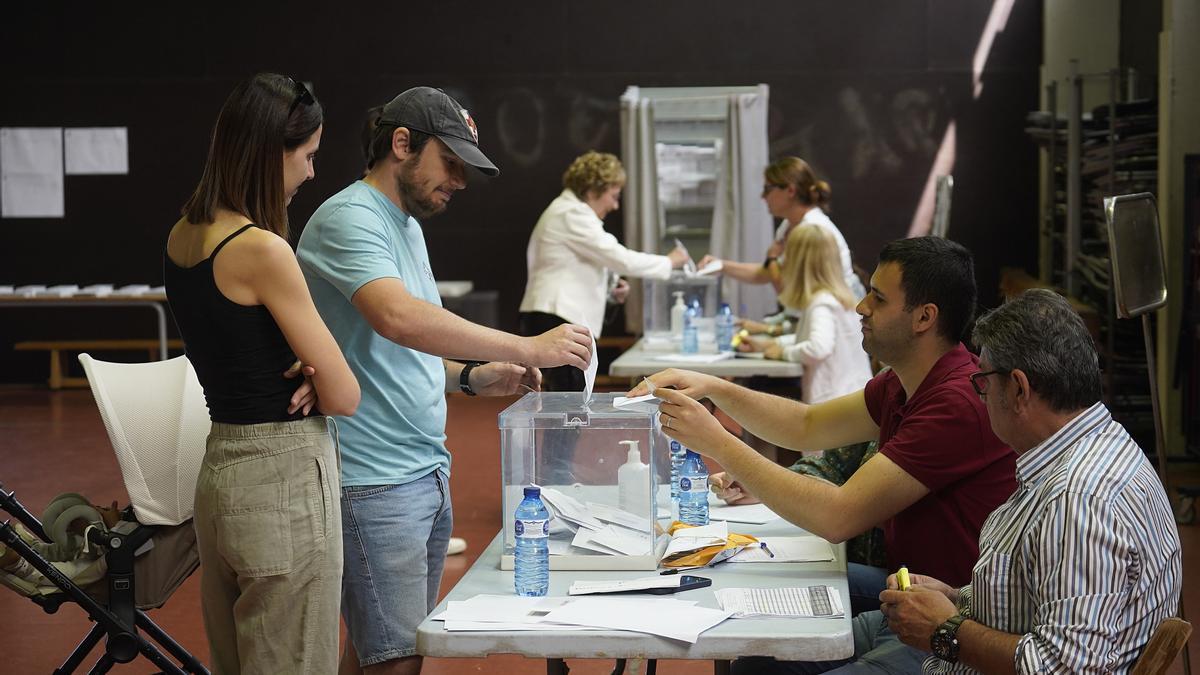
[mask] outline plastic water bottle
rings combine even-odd
[[[549,514],[540,498],[540,487],[525,487],[524,498],[515,511],[515,545],[514,582],[516,594],[522,596],[545,596],[548,590],[549,574],[548,524]]]
[[[734,333],[734,316],[728,303],[721,303],[720,307],[716,316],[715,321],[716,340],[719,352],[726,352],[733,351],[732,341]]]
[[[691,306],[685,311],[681,351],[685,354],[695,354],[699,352],[698,331],[697,321],[699,314],[695,306]]]
[[[673,504],[677,505],[680,497],[679,485],[680,469],[686,455],[686,449],[679,441],[672,439],[669,443],[669,447],[671,467],[671,474],[670,493]]]
[[[707,525],[709,521],[708,494],[708,470],[699,454],[688,449],[683,463],[680,468],[679,509],[680,520],[686,524],[697,526]]]

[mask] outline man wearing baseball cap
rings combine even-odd
[[[541,380],[537,368],[571,364],[586,369],[591,357],[591,335],[584,326],[564,325],[535,337],[520,337],[474,324],[443,309],[429,262],[421,222],[445,210],[454,194],[465,187],[467,165],[493,177],[500,172],[480,149],[477,126],[468,111],[441,90],[421,86],[403,92],[383,107],[370,147],[367,175],[327,200],[313,215],[300,238],[297,254],[317,308],[343,350],[364,391],[356,415],[339,419],[341,457],[344,563],[342,611],[351,637],[340,672],[417,673],[422,659],[415,652],[415,627],[434,608],[453,519],[447,481],[451,457],[445,446],[446,392],[460,389],[468,394],[503,395],[515,393],[522,384],[535,389]]]

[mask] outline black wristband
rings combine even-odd
[[[470,396],[477,396],[476,392],[471,387],[469,383],[469,376],[471,371],[477,366],[482,365],[482,362],[471,361],[465,363],[460,373],[459,380],[459,387],[462,392]]]
[[[778,262],[777,257],[773,256],[767,256],[763,263],[763,268],[768,269],[772,262]]]

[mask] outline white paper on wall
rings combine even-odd
[[[62,128],[32,128],[10,127],[0,129],[0,217],[10,218],[25,217],[45,217],[60,218],[64,216],[63,169],[63,139]]]
[[[128,148],[126,127],[92,127],[90,128],[68,128],[64,130],[65,160],[65,174],[70,175],[99,174],[128,174]]]

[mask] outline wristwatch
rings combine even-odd
[[[944,661],[957,664],[960,646],[957,637],[957,633],[964,619],[961,614],[956,614],[944,622],[936,629],[931,637],[931,647],[934,655]]]
[[[767,256],[762,265],[764,269],[769,268],[772,263],[778,263],[778,258],[774,256]]]
[[[482,362],[471,361],[465,363],[460,373],[459,382],[459,386],[461,391],[469,396],[476,396],[476,392],[471,387],[469,383],[469,375],[474,368],[482,364]]]

